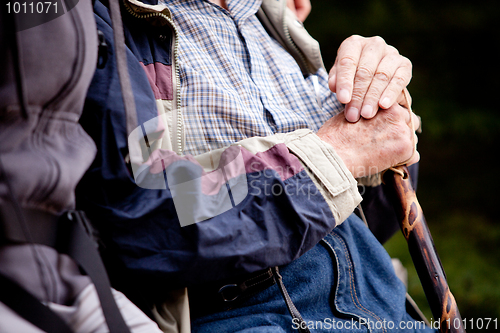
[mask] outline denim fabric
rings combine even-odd
[[[294,303],[312,332],[435,332],[419,323],[415,322],[405,311],[405,287],[395,274],[388,254],[359,218],[353,214],[341,225],[337,227],[316,246],[298,259],[288,265],[279,268],[285,285]],[[239,308],[194,319],[192,325],[193,332],[243,332],[247,333],[282,332],[297,332],[298,323],[293,322],[276,284],[244,302]]]

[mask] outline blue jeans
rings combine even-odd
[[[405,286],[396,276],[389,255],[360,219],[353,213],[341,226],[337,227],[316,246],[305,254],[291,263],[280,268],[284,284],[293,301],[311,332],[436,332],[413,319],[405,311]],[[292,320],[277,284],[248,299],[240,306],[234,309],[193,319],[192,332],[243,332],[247,333],[284,332],[298,332],[299,322]]]

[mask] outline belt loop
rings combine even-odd
[[[191,287],[189,287],[189,295],[192,318],[195,318],[217,312],[226,311],[235,308],[254,295],[263,291],[276,283],[276,280],[270,267],[267,269],[235,277]],[[211,305],[208,307],[206,306],[207,302]]]
[[[221,296],[223,301],[226,302],[230,302],[234,301],[244,292],[244,288],[236,284],[228,284],[223,286],[218,290],[218,294]],[[231,294],[231,290],[234,290],[233,295],[227,295],[225,294],[228,292]]]
[[[276,281],[283,296],[288,309],[293,319],[298,319],[299,325],[298,331],[302,333],[311,333],[307,326],[300,313],[293,303],[284,285],[282,280],[282,276],[280,275],[278,266],[271,268]]]

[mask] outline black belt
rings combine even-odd
[[[252,296],[267,289],[277,283],[292,318],[298,320],[300,324],[298,331],[301,333],[308,333],[310,332],[301,315],[293,303],[283,283],[278,267],[274,267],[248,274],[239,277],[188,288],[191,314],[191,318],[195,318],[217,312],[227,311],[237,307]]]
[[[82,211],[69,211],[60,216],[37,210],[20,208],[7,203],[0,204],[0,245],[20,243],[35,243],[52,247],[60,253],[70,255],[88,275],[94,284],[101,304],[102,310],[110,331],[119,333],[130,332],[117,306],[112,294],[108,276],[98,252],[98,247],[92,226]],[[7,305],[15,300],[14,290],[4,290],[0,295],[0,300]],[[37,315],[34,316],[21,308],[22,313],[13,309],[20,315],[33,323],[29,318],[36,320]],[[43,317],[44,313],[37,316]]]

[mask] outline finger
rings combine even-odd
[[[355,74],[360,59],[362,48],[362,44],[361,42],[363,38],[359,36],[351,36],[342,43],[338,51],[336,61],[334,65],[335,69],[336,91],[338,100],[344,104],[348,104],[351,100]]]
[[[373,78],[367,91],[363,103],[362,116],[366,118],[370,118],[374,116],[379,106],[382,95],[389,85],[393,77],[400,67],[401,57],[395,48],[391,47],[386,47],[386,52],[377,67],[374,71]],[[392,106],[395,102],[389,105]],[[396,97],[400,97],[397,94]]]
[[[296,8],[294,0],[287,0],[287,6],[296,16]]]
[[[416,132],[418,132],[421,127],[421,118],[414,113],[412,112],[413,130]]]
[[[405,164],[409,165],[413,164],[419,161],[420,156],[417,150],[418,138],[418,137],[414,131],[412,131],[411,136],[412,134],[413,146],[412,155]]]
[[[418,139],[418,137],[414,131],[413,134],[413,138],[414,148],[412,157],[411,157],[407,163],[407,165],[410,165],[416,163],[420,160],[420,155],[417,149]]]
[[[409,126],[413,133],[414,132],[418,132],[418,131],[421,126],[421,119],[419,116],[400,105],[399,104],[398,108],[403,114],[404,119],[405,123]]]
[[[401,93],[398,98],[397,101],[397,103],[404,107],[408,108],[406,109],[411,109],[412,101],[411,95],[410,94],[407,88],[405,88]]]
[[[406,158],[401,161],[400,164],[405,164],[409,166],[410,165],[415,163],[419,161],[420,157],[420,155],[417,150],[418,137],[417,136],[414,131],[410,131],[411,139],[411,146],[407,146],[407,153]]]
[[[360,115],[367,115],[367,118],[371,118],[378,108],[377,105],[378,100],[373,99],[366,103],[367,94],[370,88],[373,83],[374,77],[378,67],[380,66],[380,62],[384,57],[386,45],[382,38],[371,38],[369,43],[363,48],[358,66],[356,72],[354,80],[354,84],[352,93],[351,102],[346,106],[347,114],[356,115],[358,120]]]
[[[311,5],[310,0],[295,0],[295,5],[297,18],[302,22],[304,22],[306,18],[307,18],[311,11]]]
[[[415,132],[419,134],[422,133],[422,122],[421,117],[417,115],[418,121],[418,126],[415,131]]]
[[[420,158],[420,155],[418,151],[415,151],[413,156],[411,158],[406,164],[408,166],[412,165],[419,162]]]
[[[410,61],[406,58],[402,56],[399,56],[399,65],[390,79],[380,99],[379,104],[380,107],[385,109],[391,106],[396,103],[402,92],[410,82],[412,75],[412,65]]]
[[[336,66],[334,65],[331,69],[329,73],[329,78],[328,80],[329,88],[332,92],[336,92]]]
[[[393,112],[396,116],[396,118],[407,125],[410,130],[411,128],[410,123],[415,119],[410,118],[413,113],[403,106],[398,104],[396,104],[387,109],[382,111],[389,111]]]

